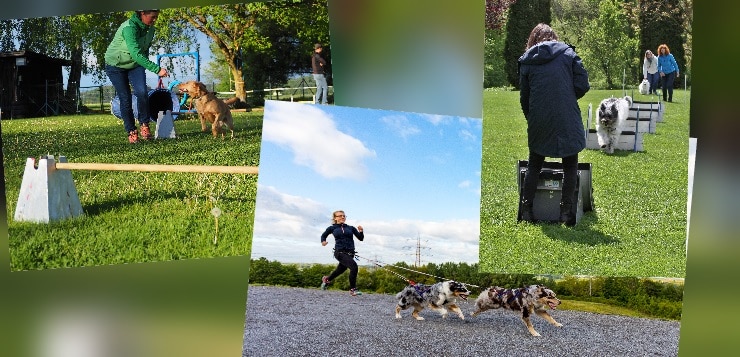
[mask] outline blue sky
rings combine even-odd
[[[359,256],[390,264],[402,261],[414,264],[417,239],[421,242],[421,263],[464,262],[478,262],[480,178],[482,124],[481,119],[345,107],[274,101],[267,101],[265,105],[252,257],[291,263],[334,263],[331,248],[334,242],[330,236],[327,247],[320,246],[320,235],[330,224],[331,212],[340,209],[346,211],[348,225],[362,225],[365,230],[365,242],[355,242]]]

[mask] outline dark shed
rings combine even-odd
[[[3,119],[46,116],[65,113],[70,114],[74,112],[74,104],[70,105],[70,101],[65,99],[63,84],[63,66],[71,66],[71,61],[52,57],[30,51],[23,50],[19,51],[0,53],[0,107]]]

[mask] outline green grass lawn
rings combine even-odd
[[[257,180],[257,175],[200,173],[171,173],[73,170],[72,175],[84,213],[81,217],[50,223],[17,222],[13,219],[24,169],[28,157],[38,158],[45,155],[65,156],[70,163],[131,163],[146,164],[258,166],[261,140],[262,112],[234,112],[235,139],[214,139],[210,132],[202,133],[198,119],[181,116],[175,122],[177,139],[158,139],[129,145],[122,121],[109,114],[2,120],[2,135],[11,271],[145,262],[243,255],[250,255]],[[217,206],[222,212],[217,223],[210,211]]]
[[[480,269],[487,272],[568,275],[665,277],[685,277],[685,261],[689,113],[689,93],[682,90],[674,91],[674,102],[666,104],[663,122],[658,122],[655,134],[644,133],[643,152],[617,151],[612,156],[597,150],[584,149],[578,161],[592,164],[594,211],[586,212],[575,228],[553,224],[530,224],[516,221],[518,200],[516,174],[517,162],[528,158],[526,123],[520,108],[518,91],[493,90],[484,92],[481,212]],[[579,101],[585,126],[589,103],[596,108],[601,100],[610,96],[623,96],[622,91],[591,90]],[[658,99],[630,92],[635,101],[650,101]],[[557,162],[561,159],[547,159]]]

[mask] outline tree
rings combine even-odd
[[[486,30],[502,30],[506,23],[508,10],[511,5],[517,1],[515,0],[486,0],[486,14],[485,19],[486,23],[485,26]]]
[[[552,3],[552,26],[561,41],[568,43],[580,48],[583,40],[584,33],[583,28],[584,24],[598,16],[598,3],[602,0],[557,0]]]
[[[484,53],[484,88],[504,86],[509,83],[505,75],[505,62],[503,58],[503,52],[506,36],[505,27],[508,17],[508,8],[517,0],[486,0],[485,32]]]
[[[589,71],[590,76],[601,75],[606,83],[606,87],[610,89],[614,88],[615,79],[619,77],[624,71],[639,64],[640,58],[638,47],[638,39],[630,34],[631,30],[626,11],[623,7],[620,0],[606,0],[599,3],[599,13],[598,18],[588,21],[585,26],[583,41],[584,46],[580,53],[584,60],[584,64]]]
[[[167,24],[167,26],[160,29],[161,33],[166,35],[171,29],[180,28],[193,28],[208,36],[224,57],[233,77],[240,81],[242,77],[242,68],[240,64],[241,53],[240,48],[245,43],[254,46],[265,46],[254,32],[254,24],[257,16],[251,10],[248,4],[241,3],[218,6],[196,7],[165,9],[161,11],[158,22]],[[236,96],[246,102],[246,96],[243,84],[236,87]]]
[[[512,4],[509,9],[508,21],[506,27],[506,38],[503,53],[505,64],[505,69],[508,81],[516,88],[519,88],[518,67],[518,59],[525,50],[527,39],[532,29],[539,23],[545,23],[549,24],[551,20],[550,0],[528,0],[526,1],[518,1]]]
[[[13,20],[3,21],[1,26],[5,35],[2,40],[2,51],[9,51],[17,49],[29,50],[53,57],[68,59],[72,62],[66,92],[67,98],[74,99],[78,92],[82,75],[90,75],[101,83],[105,79],[104,68],[104,54],[119,25],[129,17],[131,13],[117,12],[110,13],[88,14],[54,17]]]
[[[665,44],[669,47],[677,62],[681,73],[686,73],[686,64],[689,62],[685,55],[687,49],[683,46],[691,39],[691,10],[694,2],[690,0],[639,0],[639,25],[642,30],[642,35],[640,39],[640,46],[644,49],[650,49],[657,55],[657,47],[661,44]],[[676,81],[677,85],[681,81]]]
[[[15,50],[15,45],[13,42],[14,37],[15,39],[15,34],[18,22],[19,20],[11,19],[9,20],[4,20],[0,21],[0,52],[10,52]]]
[[[286,0],[268,2],[231,4],[215,6],[169,9],[163,10],[158,21],[168,23],[170,28],[185,28],[189,26],[209,37],[215,47],[223,56],[224,63],[228,68],[235,83],[236,96],[246,103],[246,79],[250,79],[253,87],[265,82],[263,76],[267,73],[268,78],[287,76],[292,70],[310,65],[307,59],[313,43],[319,41],[328,42],[328,12],[325,1],[313,0]],[[300,61],[304,62],[304,66],[294,65]]]
[[[79,90],[82,75],[91,75],[99,83],[105,79],[104,68],[104,54],[110,42],[121,23],[131,16],[123,12],[108,13],[75,15],[66,17],[66,21],[69,27],[66,45],[72,65],[70,70],[67,88],[68,97],[76,94]],[[95,58],[94,64],[86,60],[90,58]]]

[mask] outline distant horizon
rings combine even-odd
[[[416,261],[416,247],[418,239],[422,250],[422,264],[456,261],[469,263],[478,261],[481,144],[482,138],[482,119],[346,107],[269,101],[265,105],[252,256],[285,262],[335,264],[332,254],[333,237],[329,236],[327,246],[320,246],[320,235],[331,223],[331,212],[342,209],[347,213],[347,225],[364,227],[365,241],[354,240],[358,256],[386,263],[404,262],[411,265]]]

